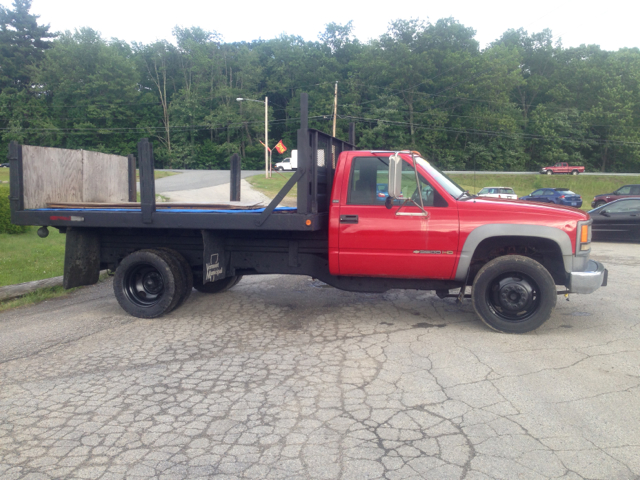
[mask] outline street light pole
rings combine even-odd
[[[268,97],[265,96],[265,100],[263,101],[245,98],[240,98],[235,99],[239,102],[244,101],[248,101],[260,103],[264,103],[265,107],[265,141],[264,145],[265,147],[265,178],[269,178],[270,162],[269,156],[268,139]]]

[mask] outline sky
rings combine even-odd
[[[540,0],[533,2],[506,0],[487,1],[471,0],[443,1],[371,0],[367,2],[326,0],[319,2],[292,0],[280,0],[275,2],[200,0],[188,0],[180,2],[163,0],[109,0],[105,1],[77,0],[33,0],[31,12],[40,16],[39,23],[50,25],[52,31],[74,30],[81,27],[89,27],[100,32],[105,39],[116,38],[130,42],[148,43],[162,39],[173,41],[172,27],[198,27],[221,34],[224,42],[245,41],[274,38],[284,34],[300,36],[307,40],[316,40],[329,22],[344,24],[353,20],[355,36],[362,41],[377,38],[385,32],[390,20],[417,18],[435,23],[440,18],[453,17],[465,26],[474,28],[482,49],[507,30],[522,28],[531,33],[551,28],[555,39],[561,38],[564,47],[573,47],[582,44],[596,44],[606,51],[627,47],[640,47],[637,25],[640,20],[640,0],[594,1]],[[0,4],[11,8],[12,0],[0,0]]]

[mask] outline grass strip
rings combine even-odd
[[[31,305],[54,298],[65,296],[81,287],[74,288],[66,290],[61,286],[54,287],[43,288],[14,299],[2,301],[0,301],[0,312],[19,307]]]
[[[64,255],[66,236],[58,233],[57,229],[51,227],[49,237],[41,238],[36,235],[38,227],[32,226],[27,228],[27,232],[22,234],[0,234],[0,286],[13,285],[20,283],[49,278],[63,275]]]
[[[293,175],[293,172],[280,172],[278,173],[274,172],[271,178],[266,178],[263,174],[249,177],[245,179],[252,187],[270,198],[274,198],[281,189]],[[286,197],[294,199],[297,198],[297,185],[294,185],[293,187]]]

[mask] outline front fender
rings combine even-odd
[[[558,228],[540,225],[502,224],[490,224],[479,226],[472,231],[467,238],[461,251],[455,278],[456,281],[465,281],[467,277],[467,273],[474,253],[480,243],[489,238],[511,236],[546,238],[553,241],[560,247],[566,272],[571,272],[573,268],[573,253],[571,240],[568,234],[564,231]]]

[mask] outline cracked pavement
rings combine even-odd
[[[495,333],[478,320],[468,299],[461,305],[425,292],[393,291],[383,295],[345,293],[304,277],[270,276],[245,278],[229,292],[211,296],[194,291],[185,306],[154,321],[129,317],[118,306],[108,281],[38,305],[0,313],[0,479],[122,478],[327,479],[631,479],[640,477],[640,308],[638,271],[640,245],[597,243],[592,256],[604,262],[610,272],[609,286],[585,296],[572,295],[568,303],[561,296],[552,318],[536,332],[518,336]]]

